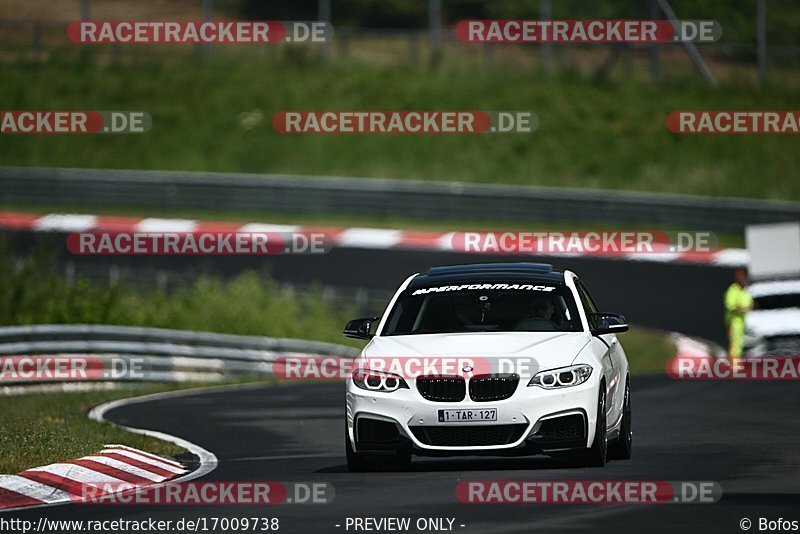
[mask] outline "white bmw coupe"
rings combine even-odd
[[[554,270],[551,265],[531,263],[489,263],[431,268],[427,273],[411,275],[398,289],[382,317],[351,320],[344,329],[345,336],[368,340],[346,382],[346,416],[345,443],[348,466],[354,471],[407,466],[412,455],[545,455],[570,458],[585,466],[603,466],[608,459],[627,459],[631,457],[632,438],[629,363],[616,335],[629,329],[624,316],[600,312],[576,273]]]

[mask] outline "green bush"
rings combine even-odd
[[[338,342],[344,342],[340,329],[352,314],[348,309],[334,309],[323,302],[318,292],[300,296],[287,294],[273,281],[253,272],[245,272],[229,281],[207,278],[200,278],[168,294],[155,290],[143,290],[120,284],[102,285],[80,278],[73,284],[69,284],[50,269],[52,258],[46,253],[37,252],[19,261],[0,251],[0,325],[84,323],[156,327],[278,337],[291,337]]]

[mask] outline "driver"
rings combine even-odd
[[[533,298],[530,303],[530,318],[543,318],[552,321],[552,317],[554,313],[554,308],[550,299],[544,298]]]
[[[538,297],[531,299],[529,306],[529,315],[518,322],[515,329],[521,331],[542,331],[555,330],[557,326],[554,320],[554,315],[555,309],[551,299]]]

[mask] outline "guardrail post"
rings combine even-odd
[[[166,272],[161,270],[156,273],[156,286],[159,291],[166,293],[167,289],[168,281],[168,276]]]
[[[71,287],[75,285],[76,275],[76,269],[74,261],[67,261],[65,268],[65,280],[67,285]]]

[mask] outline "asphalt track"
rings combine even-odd
[[[242,387],[124,406],[110,411],[106,416],[117,423],[167,432],[189,440],[214,452],[220,460],[218,467],[201,481],[327,482],[335,486],[336,496],[331,504],[256,506],[105,506],[69,505],[2,515],[6,517],[66,519],[169,519],[211,517],[279,517],[281,533],[343,532],[346,517],[455,517],[455,532],[473,533],[589,532],[740,532],[739,522],[744,516],[754,521],[752,531],[758,531],[758,518],[800,520],[800,417],[800,397],[793,382],[676,382],[664,377],[643,377],[633,380],[635,449],[631,461],[613,461],[603,468],[573,468],[546,458],[415,458],[410,471],[357,474],[347,473],[343,448],[343,387],[341,383],[281,383],[270,386]],[[474,505],[457,502],[454,486],[461,480],[621,480],[718,481],[724,496],[715,504],[595,505],[544,505],[534,504]]]

